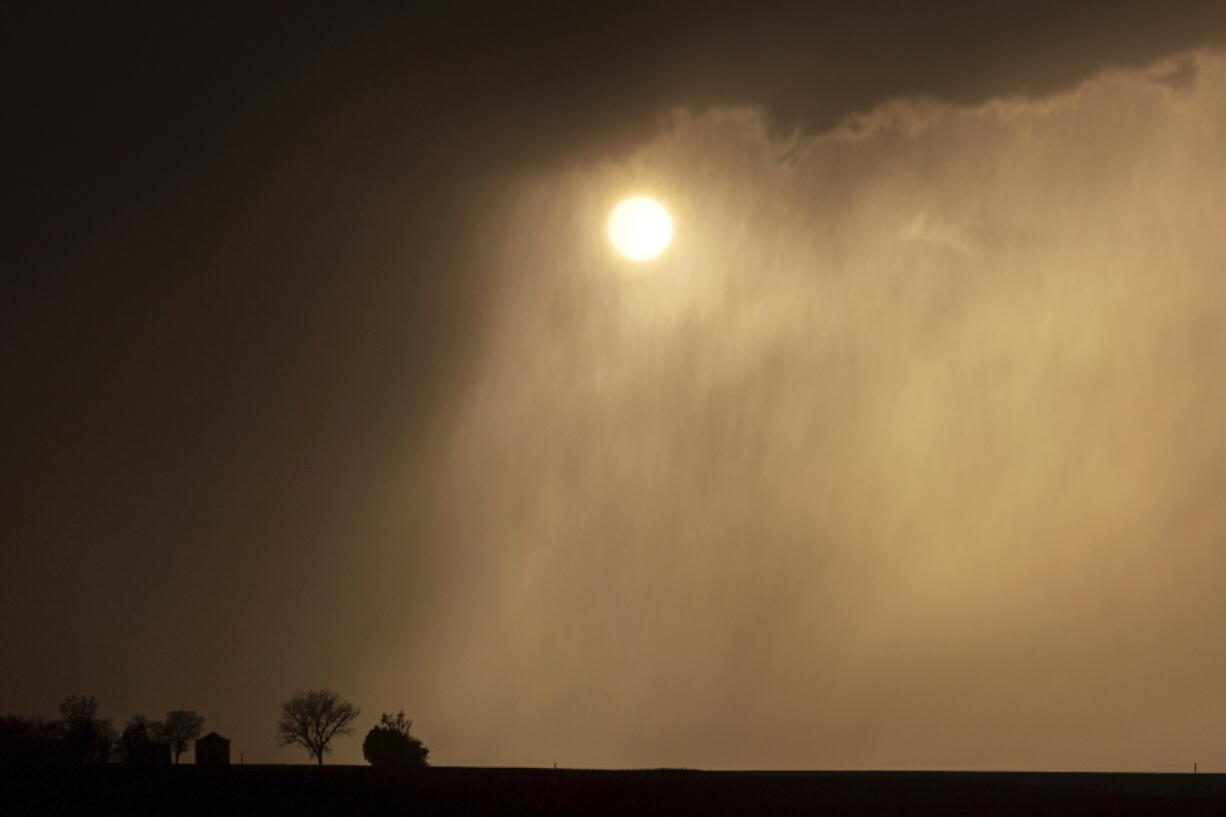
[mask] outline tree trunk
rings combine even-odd
[[[322,751],[319,751],[316,753],[317,757],[317,761],[319,766],[322,767],[323,763],[322,762]]]

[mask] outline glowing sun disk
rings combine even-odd
[[[608,236],[614,248],[625,257],[637,261],[646,261],[659,255],[669,246],[673,231],[672,219],[667,210],[658,202],[648,196],[634,196],[621,201],[611,212],[608,221]]]

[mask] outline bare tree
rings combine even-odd
[[[192,741],[200,736],[205,719],[193,710],[175,710],[167,713],[166,717],[158,733],[159,738],[169,743],[174,757],[174,761],[177,765],[182,753]]]
[[[59,704],[61,719],[59,727],[67,756],[73,761],[88,763],[104,763],[109,761],[116,738],[115,731],[110,720],[97,718],[98,705],[96,698],[72,695]]]
[[[323,755],[330,750],[329,743],[335,735],[349,735],[352,731],[351,725],[360,713],[359,709],[341,698],[337,692],[329,689],[295,692],[292,698],[281,705],[281,715],[278,725],[280,745],[285,746],[299,744],[315,756],[319,765],[322,766]]]

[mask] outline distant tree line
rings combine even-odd
[[[202,732],[204,719],[193,710],[174,710],[168,712],[164,721],[152,721],[142,714],[135,715],[129,721],[119,739],[120,759],[130,762],[138,762],[144,748],[156,744],[166,744],[173,756],[174,762],[178,764],[182,754]]]
[[[92,696],[71,695],[58,705],[59,720],[48,721],[38,717],[0,716],[0,762],[56,762],[82,764],[117,762],[146,762],[157,755],[153,749],[164,745],[167,757],[178,763],[183,752],[201,734],[204,718],[193,710],[171,710],[162,721],[151,720],[142,714],[134,715],[119,734],[110,720],[99,717],[97,699]]]
[[[171,710],[159,721],[142,714],[133,715],[118,733],[110,720],[99,717],[96,697],[71,695],[58,705],[59,719],[49,721],[39,717],[0,716],[0,765],[21,762],[50,762],[75,764],[120,763],[141,764],[179,762],[182,754],[202,734],[204,718],[193,710]],[[327,688],[297,692],[282,704],[278,724],[279,743],[283,746],[300,745],[321,767],[335,737],[350,735],[361,710]],[[426,767],[429,750],[410,731],[412,724],[402,710],[394,715],[385,712],[366,735],[362,745],[363,756],[374,767],[392,769]]]

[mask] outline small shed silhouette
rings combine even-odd
[[[195,741],[195,765],[222,766],[230,764],[230,741],[214,732],[211,732]]]

